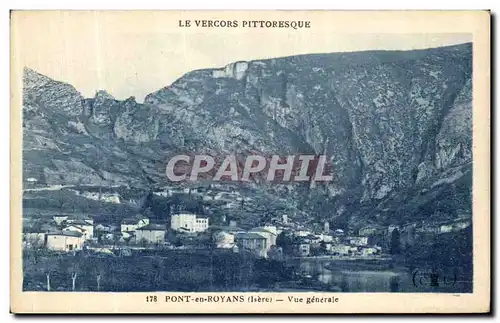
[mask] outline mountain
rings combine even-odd
[[[148,95],[141,105],[133,97],[120,102],[104,91],[98,91],[94,98],[85,98],[70,85],[50,79],[29,69],[25,68],[23,98],[24,178],[33,177],[47,184],[125,185],[145,188],[165,183],[164,168],[167,157],[180,153],[208,153],[222,155],[230,152],[272,154],[313,153],[330,155],[335,179],[327,185],[320,185],[313,190],[329,201],[327,213],[333,216],[374,221],[384,221],[391,218],[432,217],[436,212],[451,217],[471,212],[472,163],[472,48],[470,44],[411,51],[373,51],[346,53],[314,54],[232,63],[220,69],[206,69],[189,72],[169,86]],[[314,192],[298,190],[310,202]]]

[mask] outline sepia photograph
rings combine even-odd
[[[12,123],[19,125],[12,129],[11,265],[20,269],[10,279],[19,312],[110,312],[110,304],[76,305],[52,304],[49,300],[96,296],[101,300],[127,297],[132,312],[172,312],[172,306],[183,306],[180,312],[226,311],[238,303],[237,312],[290,312],[295,305],[303,312],[349,312],[341,306],[378,295],[399,301],[387,312],[472,312],[489,310],[489,58],[489,12],[383,12],[257,11],[251,12],[169,11],[13,11],[11,17]],[[404,298],[429,299],[427,305],[409,307],[402,302]],[[422,27],[420,17],[434,17],[439,21]],[[458,28],[445,23],[447,19],[469,22]],[[346,30],[355,17],[366,24]],[[406,21],[411,28],[389,31]],[[378,312],[375,304],[361,311]],[[445,299],[455,297],[458,309]],[[269,309],[257,309],[264,302]]]

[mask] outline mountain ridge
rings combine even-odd
[[[426,190],[425,194],[448,187],[440,196],[470,195],[468,184],[472,170],[472,46],[467,44],[412,51],[379,51],[302,55],[232,63],[218,69],[205,69],[188,72],[170,85],[146,96],[143,103],[137,103],[133,97],[120,102],[104,91],[98,91],[94,98],[85,98],[71,86],[25,69],[23,99],[24,166],[25,176],[38,178],[47,183],[111,185],[119,184],[145,187],[164,184],[163,165],[170,155],[183,152],[219,154],[257,152],[265,154],[324,153],[330,156],[335,170],[334,180],[330,185],[318,187],[332,199],[332,213],[341,215],[363,203],[376,206],[376,213],[389,207],[393,213]],[[471,207],[465,200],[449,211],[455,214]],[[412,213],[422,212],[419,206]]]

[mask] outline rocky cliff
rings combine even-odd
[[[472,148],[472,44],[413,51],[379,51],[304,55],[246,62],[235,62],[223,68],[191,71],[169,86],[148,95],[141,105],[132,98],[120,102],[104,91],[97,92],[94,98],[85,99],[70,85],[52,80],[29,69],[25,69],[23,98],[24,176],[38,178],[47,183],[83,183],[99,185],[123,184],[148,187],[164,181],[163,169],[165,158],[179,152],[223,154],[229,152],[259,152],[263,154],[324,153],[331,157],[335,179],[329,185],[320,187],[333,202],[331,214],[361,213],[362,205],[366,206],[373,217],[424,213],[431,217],[434,210],[441,209],[453,215],[470,211]]]

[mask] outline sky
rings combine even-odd
[[[471,34],[446,32],[446,26],[437,25],[436,32],[416,32],[411,27],[419,23],[425,28],[433,22],[417,21],[410,26],[403,20],[392,21],[392,26],[375,19],[371,27],[368,19],[362,29],[343,16],[330,16],[326,13],[305,16],[311,23],[311,29],[291,30],[226,28],[208,29],[179,27],[178,20],[207,19],[255,19],[256,13],[227,12],[223,14],[202,12],[144,12],[140,13],[79,11],[69,12],[46,11],[42,12],[23,12],[13,15],[12,53],[16,58],[14,68],[28,67],[54,79],[70,83],[86,97],[93,97],[97,90],[104,89],[118,99],[124,99],[133,96],[141,103],[146,95],[170,84],[187,72],[202,68],[220,68],[234,61],[261,59],[311,53],[341,52],[380,49],[389,50],[404,50],[428,48],[463,43],[472,41]],[[296,13],[271,12],[264,15],[266,19],[283,19],[292,20],[304,18]]]

